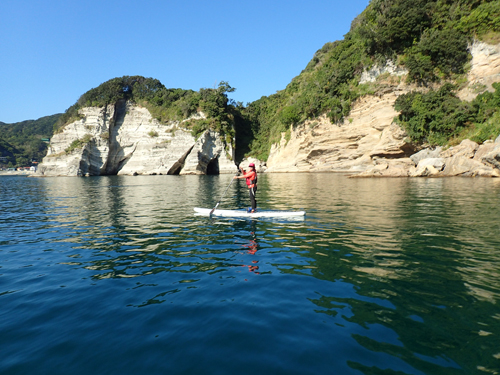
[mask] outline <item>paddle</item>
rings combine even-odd
[[[234,180],[234,178],[232,178],[230,184],[228,185],[220,199],[212,210],[210,211],[209,216],[213,215],[212,214],[218,206],[221,201],[225,195],[227,191],[231,185]],[[235,174],[238,175],[238,174],[239,173]]]

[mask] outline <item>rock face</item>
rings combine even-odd
[[[377,77],[385,73],[388,73],[393,76],[405,76],[408,72],[406,69],[399,67],[392,61],[388,60],[384,66],[380,66],[376,65],[369,70],[365,70],[361,75],[360,84],[371,82],[376,82]]]
[[[415,154],[415,150],[405,142],[405,132],[392,121],[398,114],[394,109],[394,102],[398,96],[410,91],[410,87],[402,84],[388,88],[377,95],[366,96],[353,103],[350,116],[341,123],[333,124],[324,116],[301,124],[295,128],[291,128],[289,140],[283,134],[280,142],[272,146],[267,163],[267,172],[324,172],[328,171],[358,173],[360,177],[433,176],[497,176],[500,169],[500,144],[495,146],[486,144],[480,146],[470,141],[464,141],[461,145],[444,151],[440,148],[432,150],[428,149]],[[493,46],[480,42],[475,42],[470,48],[473,58],[468,76],[469,85],[459,93],[462,99],[472,100],[479,93],[485,90],[492,90],[492,83],[500,81],[500,45]],[[398,76],[405,74],[405,70],[399,69],[389,62],[385,67],[375,67],[363,73],[361,82],[374,82],[379,74]]]
[[[425,150],[416,154],[412,146],[405,141],[406,133],[392,121],[398,114],[394,109],[394,103],[398,96],[410,91],[411,87],[396,83],[400,79],[394,79],[392,85],[374,95],[365,96],[353,103],[351,113],[342,123],[331,123],[325,115],[290,128],[290,137],[283,134],[280,142],[272,146],[268,160],[260,167],[268,172],[340,172],[359,173],[359,176],[497,176],[500,169],[500,141],[479,145],[469,141],[448,150]],[[209,130],[196,140],[181,122],[160,123],[151,117],[147,109],[123,101],[104,108],[85,108],[80,111],[81,119],[66,126],[62,132],[53,136],[48,152],[37,172],[46,176],[104,175],[109,174],[192,174],[235,173],[237,169],[233,161],[234,153],[230,146],[225,146],[219,135]],[[492,83],[500,81],[500,45],[492,46],[476,41],[470,48],[473,57],[468,75],[468,85],[458,94],[462,99],[471,100],[479,93],[485,90],[492,90]],[[389,62],[385,66],[373,68],[363,73],[362,82],[373,82],[381,73],[396,76],[405,75],[406,71]]]
[[[67,125],[62,132],[54,135],[51,140],[48,153],[38,168],[38,174],[45,176],[123,175],[146,174],[202,174],[235,173],[237,169],[233,161],[233,151],[230,145],[225,148],[220,136],[216,132],[206,131],[197,141],[187,129],[183,128],[182,122],[173,122],[162,124],[152,118],[148,110],[126,101],[119,101],[114,106],[82,108],[79,112],[81,119]]]
[[[494,45],[490,45],[476,40],[469,48],[472,55],[471,68],[468,74],[468,86],[459,92],[459,98],[463,100],[471,101],[480,93],[486,90],[493,91],[492,84],[500,81],[500,44]]]
[[[406,135],[399,126],[393,124],[393,119],[398,113],[393,109],[394,102],[398,96],[405,92],[402,88],[396,88],[378,96],[369,96],[361,98],[354,104],[349,117],[339,124],[333,124],[324,116],[312,121],[307,121],[295,129],[291,128],[291,138],[287,141],[284,136],[279,144],[273,145],[267,162],[268,172],[310,172],[341,171],[358,172],[363,171],[372,166],[375,159],[386,158],[390,159],[408,156],[413,152],[412,147],[404,141]]]
[[[440,158],[439,157],[442,151],[442,147],[438,147],[434,149],[424,149],[412,155],[410,158],[415,164],[419,164],[419,162],[423,159],[432,158],[432,159],[436,158]]]

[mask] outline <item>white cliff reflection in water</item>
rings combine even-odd
[[[258,204],[261,209],[307,210],[305,221],[212,219],[193,215],[193,207],[214,207],[233,176],[124,176],[85,178],[0,178],[1,205],[0,230],[1,298],[5,320],[0,325],[0,349],[7,359],[0,363],[0,373],[56,373],[61,366],[73,374],[93,373],[100,367],[104,372],[193,373],[332,373],[363,373],[454,374],[496,370],[499,358],[500,245],[498,205],[500,196],[500,181],[492,179],[357,179],[335,174],[266,174],[259,176]],[[245,182],[235,181],[220,204],[221,208],[241,208],[249,205]],[[71,347],[78,355],[70,355],[62,347]]]

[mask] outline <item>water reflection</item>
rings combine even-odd
[[[259,250],[259,246],[257,241],[256,230],[256,224],[254,220],[251,220],[249,224],[250,226],[250,231],[248,237],[247,242],[241,246],[246,249],[246,253],[250,255],[256,255],[257,251]],[[260,274],[258,265],[259,261],[253,257],[250,264],[246,264],[243,266],[247,267],[249,271],[254,273],[258,275]]]
[[[444,179],[383,179],[367,180],[340,178],[336,175],[310,174],[262,175],[259,201],[264,208],[283,209],[307,209],[307,221],[302,225],[282,224],[265,226],[269,231],[262,236],[266,245],[273,247],[285,244],[285,251],[296,254],[292,262],[274,264],[277,271],[310,275],[331,280],[331,275],[347,279],[348,270],[361,285],[364,277],[377,281],[391,283],[396,280],[431,279],[440,281],[453,273],[466,294],[493,303],[498,300],[500,285],[497,277],[500,265],[496,259],[499,226],[494,202],[498,202],[499,186],[494,180]],[[83,250],[94,251],[91,264],[80,263],[89,269],[103,271],[93,277],[135,277],[160,270],[194,271],[224,268],[228,257],[202,257],[207,253],[220,255],[233,251],[230,243],[234,222],[226,221],[214,231],[213,224],[190,216],[192,205],[211,206],[218,198],[228,179],[205,176],[163,176],[133,177],[116,176],[107,178],[71,179],[39,179],[43,194],[50,203],[50,219],[56,218],[63,230],[58,241],[74,243],[71,265],[85,258]],[[243,188],[234,184],[229,191],[223,205],[240,208],[247,199]],[[249,241],[249,250],[256,247]]]
[[[150,310],[168,305],[185,306],[200,304],[206,309],[214,309],[214,303],[233,302],[245,297],[241,310],[254,306],[272,306],[272,312],[264,318],[266,331],[293,338],[295,330],[280,325],[284,320],[294,326],[301,322],[301,339],[326,356],[339,345],[345,348],[345,355],[336,361],[355,373],[474,373],[480,368],[489,371],[498,368],[499,351],[500,235],[497,208],[500,196],[500,182],[486,179],[354,179],[332,174],[278,174],[260,176],[259,204],[262,209],[306,209],[306,221],[290,222],[194,217],[192,206],[213,207],[233,176],[171,176],[29,179],[28,186],[16,179],[11,187],[0,183],[2,197],[17,196],[1,200],[0,244],[14,255],[21,251],[19,244],[27,246],[32,257],[19,257],[22,267],[30,266],[34,270],[30,280],[46,273],[41,267],[58,265],[75,278],[88,279],[101,290],[110,288],[110,298],[129,309]],[[223,208],[242,208],[249,203],[244,185],[232,184],[221,204]],[[16,193],[15,186],[21,191],[25,185],[31,194]],[[0,294],[21,289],[11,285]],[[10,234],[13,229],[19,232],[15,237]],[[29,227],[31,239],[25,232]]]

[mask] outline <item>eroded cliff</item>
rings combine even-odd
[[[233,147],[224,144],[218,133],[207,130],[197,140],[184,125],[184,121],[173,121],[163,124],[154,119],[146,108],[135,105],[129,101],[121,100],[115,104],[102,107],[87,107],[79,110],[79,119],[65,126],[62,131],[52,137],[47,155],[39,166],[38,174],[46,176],[128,175],[141,174],[205,174],[234,173],[237,169],[233,160]],[[203,117],[203,113],[198,113],[197,117]]]
[[[343,171],[360,172],[372,165],[374,158],[391,158],[400,157],[411,154],[412,148],[404,141],[405,133],[397,126],[391,123],[397,113],[392,106],[395,100],[402,90],[395,89],[377,96],[363,97],[355,103],[348,118],[339,124],[332,124],[326,116],[311,120],[291,130],[291,136],[287,142],[284,133],[280,144],[273,145],[267,164],[269,172],[312,172]]]
[[[392,63],[386,67],[376,67],[362,75],[363,82],[373,81],[382,74],[391,76],[395,79],[385,81],[399,83],[386,86],[376,94],[364,96],[355,102],[349,115],[342,123],[331,123],[326,116],[307,121],[295,127],[291,127],[289,137],[283,132],[281,142],[273,145],[267,163],[267,172],[324,172],[328,171],[362,173],[366,176],[405,176],[418,175],[414,169],[417,165],[409,157],[417,151],[405,141],[406,133],[392,121],[398,115],[393,106],[398,96],[418,88],[405,85],[399,77],[405,74],[404,70],[396,68]],[[479,93],[485,90],[493,91],[491,84],[500,81],[500,45],[491,46],[481,42],[476,42],[469,48],[473,57],[467,83],[458,95],[464,100],[471,100]],[[474,167],[481,169],[480,173],[471,172],[469,175],[490,175],[496,176],[496,172],[491,171],[491,163],[484,168]],[[448,169],[447,175],[453,175]],[[452,159],[446,159],[449,164]]]

